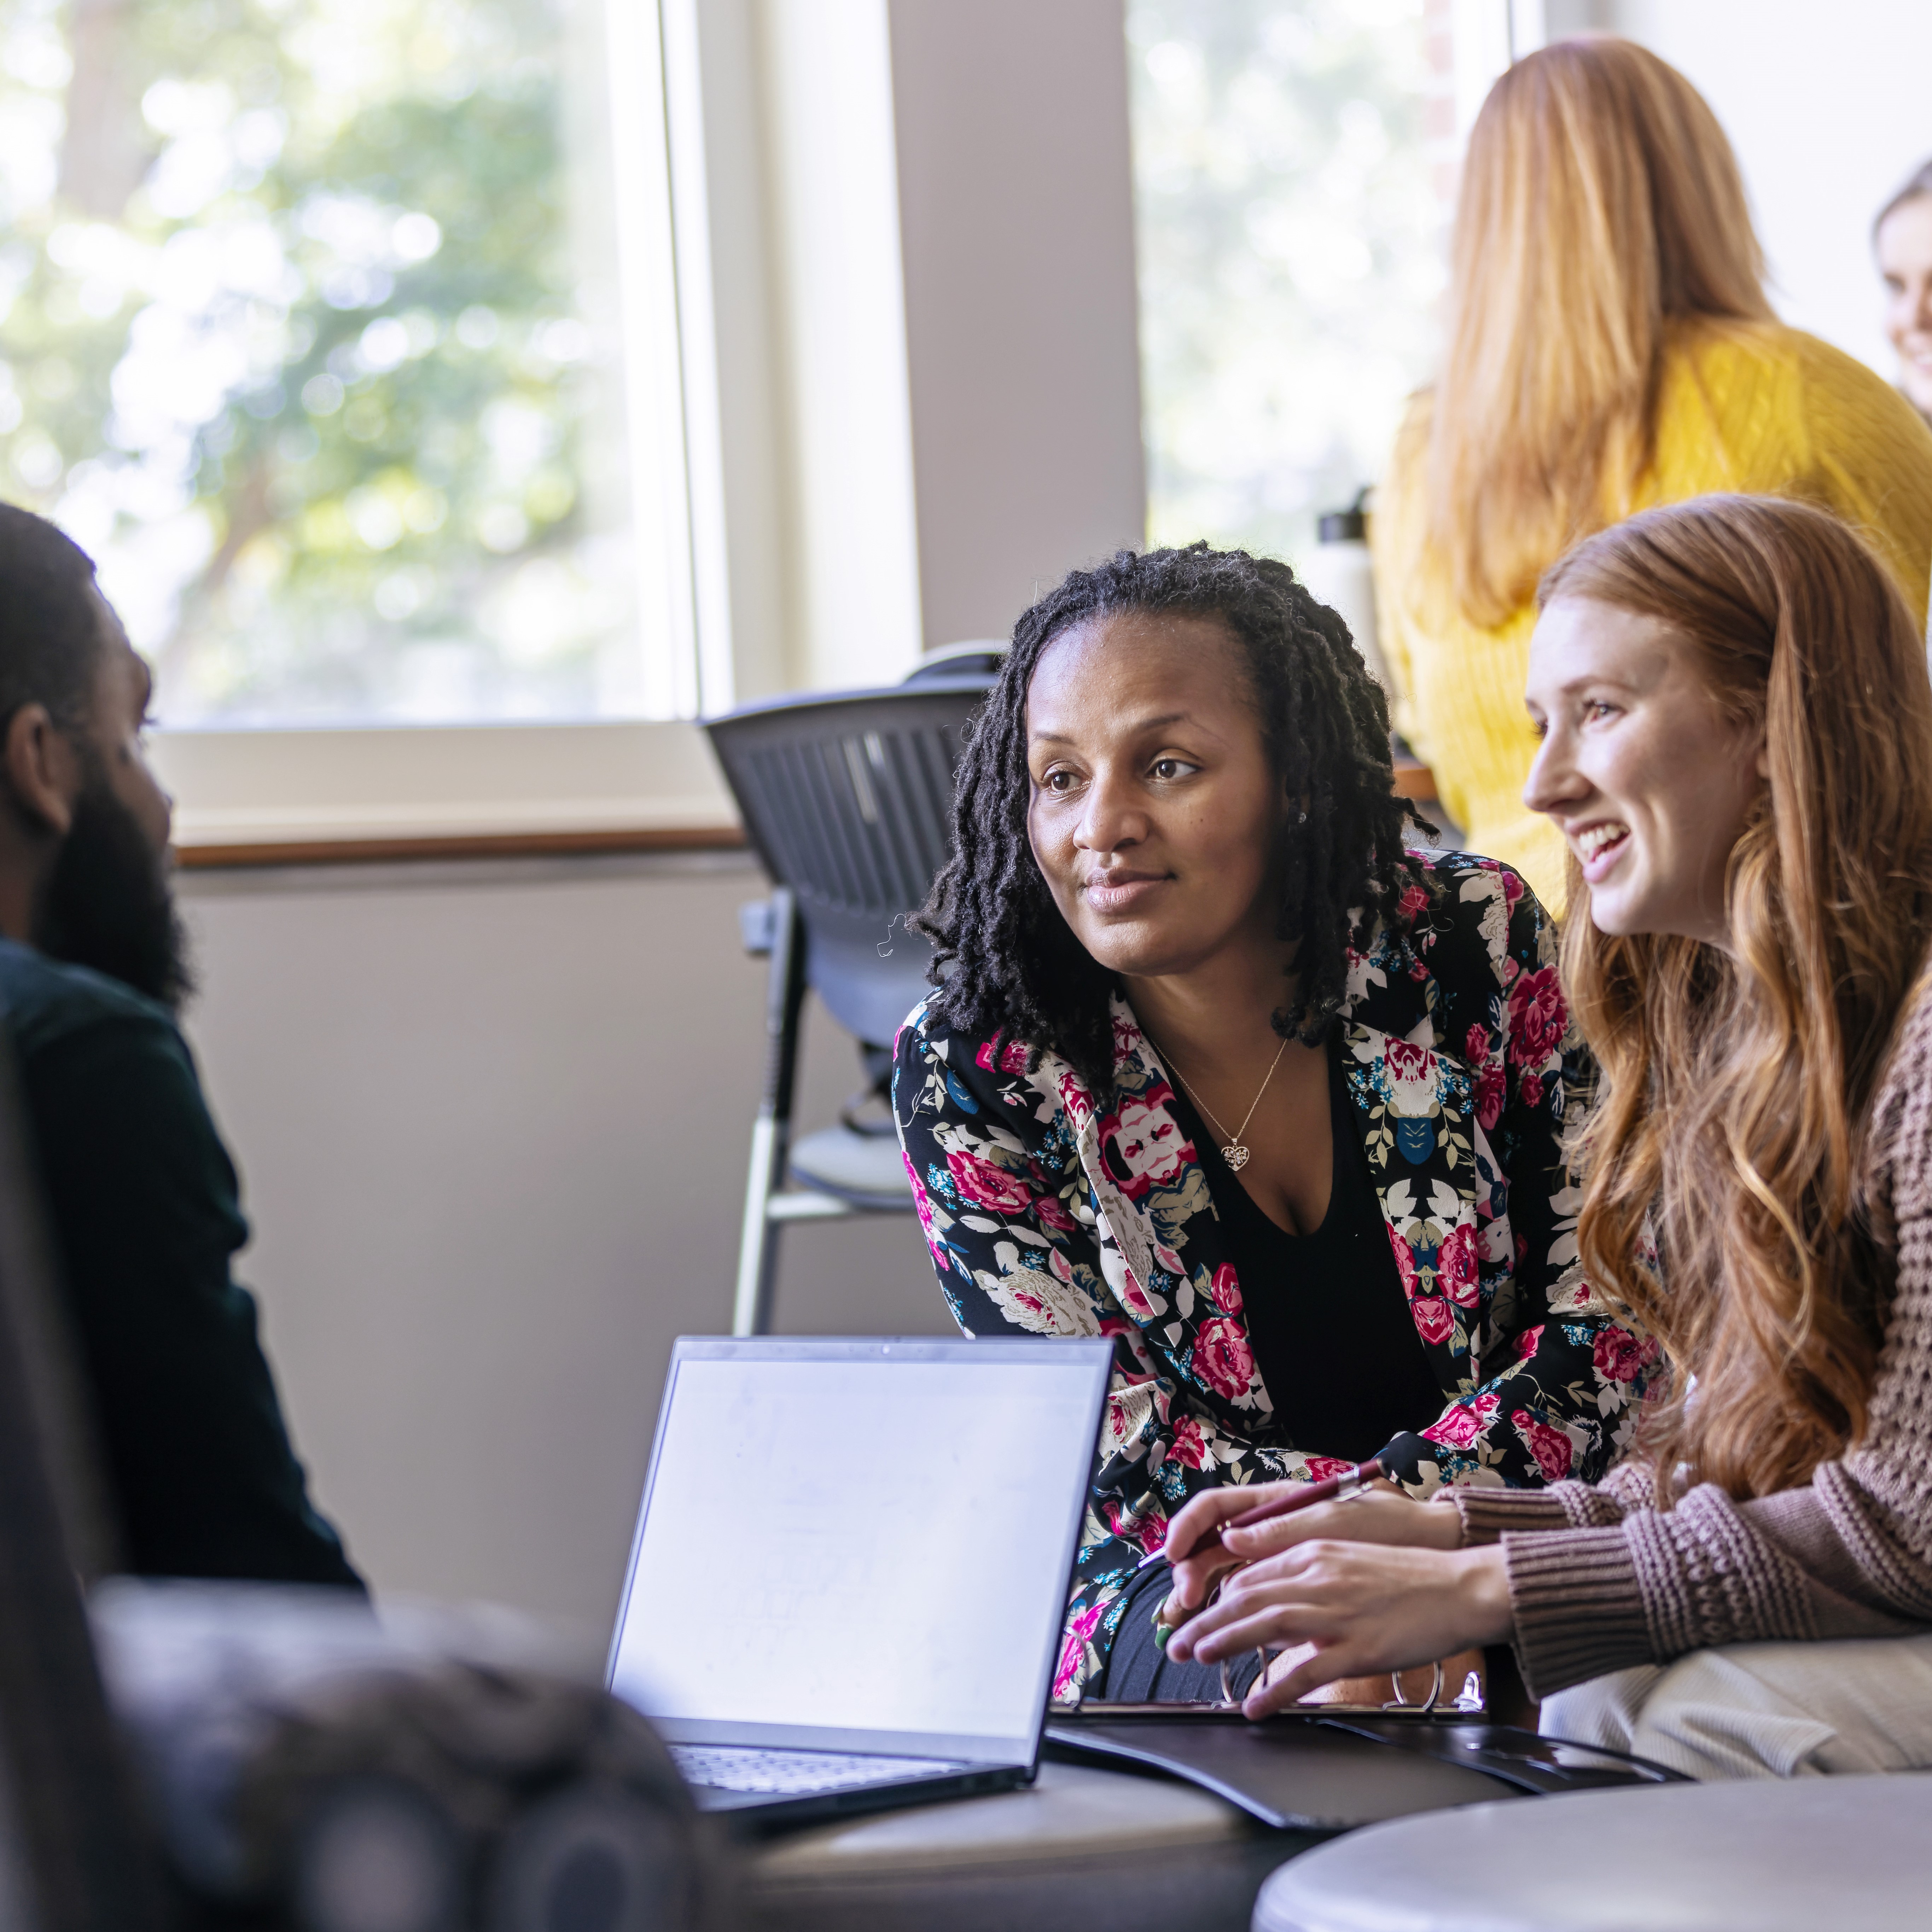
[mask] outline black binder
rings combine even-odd
[[[1682,1782],[1679,1774],[1633,1756],[1568,1743],[1445,1708],[1427,1712],[1313,1706],[1253,1723],[1234,1706],[1092,1703],[1050,1720],[1044,1733],[1046,1754],[1060,1760],[1154,1769],[1193,1783],[1276,1828],[1335,1832],[1425,1811],[1513,1797]]]

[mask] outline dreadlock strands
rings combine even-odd
[[[934,945],[935,1006],[953,1027],[976,1039],[1000,1036],[1066,1059],[1098,1095],[1112,1090],[1111,1000],[1119,982],[1081,946],[1054,904],[1028,839],[1027,700],[1034,674],[1047,649],[1076,626],[1131,614],[1185,615],[1217,620],[1236,644],[1269,758],[1288,798],[1302,799],[1283,858],[1277,933],[1298,940],[1294,986],[1274,1024],[1282,1034],[1313,1045],[1324,1039],[1346,997],[1349,949],[1366,950],[1377,926],[1397,922],[1408,888],[1430,890],[1426,872],[1403,846],[1408,805],[1394,794],[1387,702],[1337,614],[1316,602],[1284,562],[1198,543],[1184,548],[1120,552],[1094,568],[1075,572],[1020,616],[999,679],[963,746],[953,804],[953,856],[913,924]]]

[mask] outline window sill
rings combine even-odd
[[[344,838],[176,845],[176,864],[186,871],[211,871],[395,862],[454,861],[742,849],[746,843],[741,828],[733,825],[675,830],[637,829],[464,835],[374,839]]]
[[[175,843],[182,865],[206,868],[358,862],[365,860],[716,849],[742,844],[735,812],[700,728],[686,722],[568,725],[158,732],[151,752],[158,774],[176,799]]]

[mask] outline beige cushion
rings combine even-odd
[[[745,1869],[746,1923],[766,1932],[1064,1932],[1102,1924],[1113,1932],[1244,1932],[1260,1880],[1310,1840],[1297,1834],[1272,1832],[1214,1796],[1176,1780],[1047,1762],[1033,1787],[856,1818],[778,1837],[758,1849]]]
[[[1932,1818],[1932,1774],[1896,1774],[1700,1784],[1567,1795],[1526,1802],[1476,1805],[1370,1827],[1298,1857],[1268,1882],[1255,1908],[1254,1932],[1898,1932],[1932,1922],[1926,1842]]]

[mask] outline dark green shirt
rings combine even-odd
[[[69,1306],[121,1514],[125,1566],[134,1574],[308,1582],[362,1587],[333,1528],[310,1504],[260,1341],[254,1298],[231,1278],[231,1258],[248,1238],[235,1170],[210,1115],[188,1046],[170,1012],[116,981],[0,940],[0,982]]]

